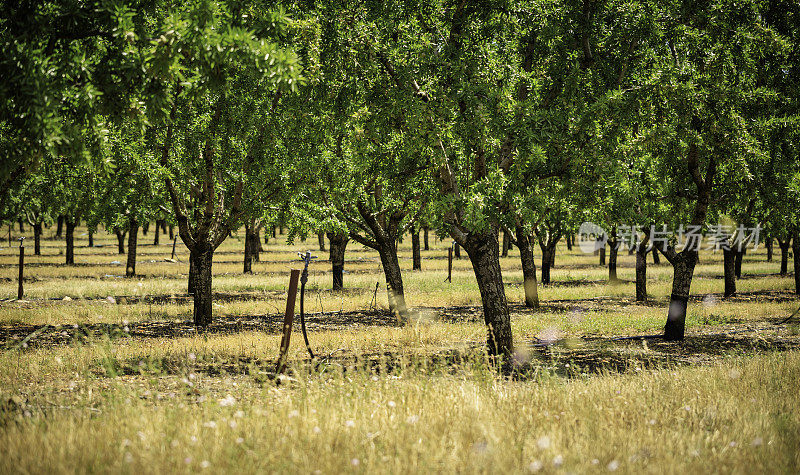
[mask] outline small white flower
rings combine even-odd
[[[145,433],[141,431],[138,431],[137,434],[140,439],[140,440],[145,441],[146,437]]]
[[[236,421],[232,420],[230,421],[229,422],[229,426],[231,429],[235,429],[237,426],[237,425]]]
[[[317,434],[321,433],[321,429],[317,426],[316,426],[311,430],[316,434]]]
[[[125,455],[125,462],[128,463],[132,463],[133,461],[133,457],[131,453],[129,452],[128,451]]]
[[[188,359],[193,361],[196,360],[196,355],[193,353],[189,353],[188,358]]]
[[[649,422],[650,425],[654,425],[656,424],[656,420],[654,419],[650,419]]]
[[[759,446],[763,445],[763,438],[761,437],[757,437],[752,441],[751,445],[755,447],[759,447]]]
[[[595,458],[593,459],[592,459],[591,463],[594,465],[598,465],[599,463],[599,459]]]
[[[419,416],[415,415],[411,415],[406,419],[407,423],[411,424],[415,424],[419,419]]]
[[[543,450],[549,448],[551,443],[550,438],[547,436],[543,436],[537,439],[537,446],[541,449]]]
[[[298,410],[292,410],[288,415],[288,417],[293,418],[299,416],[300,414]]]
[[[358,466],[360,462],[359,459],[355,458],[354,457],[351,461],[351,465],[356,466]]]
[[[684,407],[684,410],[689,411],[691,410],[691,407],[687,405],[687,406]]]
[[[191,457],[187,457],[184,459],[184,463],[186,464],[190,464],[192,462],[192,458]]]
[[[228,394],[227,394],[225,398],[221,399],[218,400],[220,406],[227,407],[232,406],[236,404],[236,400],[232,395]]]
[[[728,445],[733,448],[737,446],[737,443],[735,441],[731,441]]]
[[[355,427],[355,422],[351,420],[347,420],[346,422],[345,420],[345,426],[349,428]]]
[[[543,467],[543,464],[539,460],[535,460],[528,465],[528,470],[531,472],[536,472],[540,471]]]
[[[245,440],[241,437],[240,437],[236,439],[236,443],[238,444],[242,444],[244,441]]]
[[[558,455],[554,457],[553,461],[553,465],[557,467],[561,466],[563,463],[563,457],[562,455]]]
[[[393,408],[397,405],[396,404],[393,400],[389,400],[391,401],[388,401],[387,405],[392,408]]]
[[[244,417],[245,414],[244,413],[242,410],[238,410],[234,413],[234,417],[239,418],[240,418]]]
[[[216,428],[217,426],[216,422],[212,420],[204,423],[203,426],[209,428]]]
[[[203,460],[200,465],[203,469],[207,468],[210,466],[210,462],[207,460]]]
[[[170,444],[173,448],[178,446],[179,445],[179,441],[177,439],[173,439]]]
[[[617,460],[613,460],[607,465],[607,469],[610,471],[614,471],[618,469],[619,467],[619,463]]]
[[[61,357],[57,356],[54,359],[56,363],[60,365],[63,361]]]

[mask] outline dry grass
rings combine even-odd
[[[673,344],[657,348],[588,338],[657,332],[663,325],[671,275],[670,265],[650,266],[648,286],[655,304],[635,304],[632,282],[610,285],[596,258],[560,248],[552,284],[540,290],[543,306],[538,312],[523,309],[518,255],[502,258],[515,338],[527,370],[516,379],[501,378],[485,360],[479,295],[468,259],[456,260],[453,283],[445,283],[447,243],[431,240],[432,250],[423,253],[424,272],[411,272],[410,240],[403,241],[400,252],[408,303],[420,313],[410,327],[313,325],[311,340],[316,353],[328,357],[319,369],[307,364],[300,334],[294,334],[290,358],[293,378],[277,386],[271,378],[280,336],[257,331],[172,338],[97,338],[79,343],[0,352],[0,473],[83,472],[364,472],[632,472],[798,472],[800,468],[800,417],[797,412],[800,351],[773,351],[796,347],[798,329],[770,323],[795,311],[790,277],[776,275],[779,262],[766,263],[763,250],[746,255],[740,299],[722,300],[721,256],[704,252],[691,290],[702,299],[691,304],[687,322],[689,338],[748,329],[734,344],[706,349]],[[187,256],[179,242],[178,262],[167,262],[172,244],[141,246],[137,270],[145,277],[124,280],[114,237],[98,232],[95,249],[84,247],[86,237],[78,231],[77,267],[62,266],[61,241],[44,240],[43,256],[28,256],[27,302],[0,302],[0,329],[27,325],[184,321],[192,314],[190,300],[146,302],[140,298],[185,295]],[[293,245],[271,241],[251,276],[241,275],[241,238],[236,236],[225,242],[214,260],[214,290],[237,298],[215,302],[215,315],[231,318],[275,317],[283,311],[287,275],[298,250],[317,245],[315,239]],[[386,296],[377,255],[350,243],[344,293],[329,292],[329,262],[313,263],[306,306],[309,313],[368,310],[378,281],[377,307],[385,308]],[[16,249],[0,249],[0,297],[9,299],[16,295]],[[623,281],[634,280],[633,257],[622,253],[619,274]],[[532,343],[553,337],[577,339],[554,349],[535,349]],[[605,357],[618,363],[604,368]],[[760,291],[776,298],[754,297]]]

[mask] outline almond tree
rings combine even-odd
[[[165,182],[182,240],[190,252],[189,288],[194,297],[194,323],[199,326],[210,325],[212,318],[212,262],[214,251],[241,222],[247,207],[243,204],[245,188],[251,186],[266,188],[276,185],[272,178],[256,183],[281,167],[279,162],[286,157],[272,155],[269,147],[271,130],[266,129],[266,118],[279,105],[282,93],[294,91],[300,78],[300,67],[294,54],[273,42],[281,39],[286,23],[282,14],[262,11],[257,4],[233,10],[224,2],[190,2],[166,18],[156,31],[148,65],[154,88],[164,92],[163,114],[145,136],[148,141],[157,146],[158,161],[166,172]]]

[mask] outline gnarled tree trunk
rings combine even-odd
[[[635,300],[638,302],[643,302],[647,300],[647,261],[646,257],[648,252],[646,243],[640,243],[636,249],[636,271],[635,294]]]
[[[404,322],[407,316],[407,309],[404,294],[403,282],[398,259],[395,241],[388,240],[382,244],[378,250],[385,276],[387,286],[389,310]]]
[[[636,271],[635,284],[635,300],[638,302],[643,302],[647,300],[647,255],[649,251],[648,247],[650,240],[649,229],[644,229],[644,238],[634,246],[636,257],[636,262],[635,267]]]
[[[724,281],[724,297],[733,297],[736,293],[735,259],[736,253],[737,252],[732,249],[723,248],[723,259]]]
[[[252,241],[251,236],[253,233],[253,229],[248,223],[245,227],[244,252],[243,273],[252,273],[252,264],[253,258]]]
[[[62,237],[62,233],[64,222],[65,219],[63,215],[59,215],[57,219],[57,225],[55,237],[60,238]]]
[[[349,236],[345,233],[326,233],[329,241],[329,259],[331,263],[333,280],[332,285],[332,290],[343,290],[343,274],[344,260],[347,243],[349,242]]]
[[[511,243],[510,240],[510,234],[505,232],[503,234],[501,257],[508,257],[509,249]]]
[[[128,240],[128,248],[126,270],[126,277],[135,277],[136,273],[137,242],[139,225],[137,220],[132,217],[129,220],[128,233],[129,231]]]
[[[423,236],[424,250],[427,251],[429,250],[429,229],[426,225],[424,228],[423,226]]]
[[[533,245],[530,238],[523,227],[517,226],[515,231],[516,235],[516,239],[515,244],[519,250],[523,275],[523,287],[526,307],[539,308],[538,287]]]
[[[673,282],[667,321],[664,332],[664,338],[669,341],[679,340],[683,340],[685,331],[685,323],[691,283],[693,278],[693,274],[697,261],[697,251],[684,250],[678,255],[673,263]]]
[[[66,230],[66,265],[74,265],[74,231],[76,226],[76,222],[71,218],[65,218]]]
[[[115,228],[114,231],[117,239],[118,249],[118,254],[125,254],[125,240],[126,230],[120,230],[119,228]]]
[[[619,281],[617,274],[617,264],[618,250],[619,242],[617,238],[616,228],[614,227],[612,230],[610,239],[608,243],[609,245],[609,257],[608,264],[609,276],[609,280],[611,283],[615,283]]]
[[[42,231],[42,221],[37,221],[33,224],[34,236],[34,255],[41,255],[41,250],[40,246]]]
[[[469,234],[464,245],[471,260],[482,299],[485,323],[488,329],[487,348],[490,356],[502,356],[508,365],[513,355],[513,339],[508,308],[502,276],[499,258],[499,244],[497,234],[493,229],[481,233],[475,232]]]
[[[778,243],[781,250],[780,275],[786,275],[788,272],[788,260],[789,246],[791,241],[790,237],[785,240],[778,239]]]
[[[194,283],[193,294],[194,302],[193,315],[194,325],[202,327],[209,325],[212,321],[212,268],[213,250],[209,244],[205,243],[197,243],[197,250],[191,253],[192,265],[194,276]]]

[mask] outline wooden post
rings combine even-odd
[[[276,370],[276,374],[281,374],[285,369],[285,365],[289,347],[293,321],[295,304],[300,273],[300,269],[291,269],[289,286],[287,295],[287,299],[283,329],[283,334],[280,347],[280,352]]]
[[[22,301],[24,294],[23,286],[24,264],[24,245],[22,240],[20,240],[19,255],[19,263],[18,286],[18,290],[17,299]]]
[[[177,236],[175,236],[173,240],[172,252],[171,256],[171,260],[174,260],[175,256],[176,244],[177,240]]]
[[[451,246],[448,250],[448,275],[447,280],[448,282],[452,282],[452,273],[453,251],[453,247]]]

